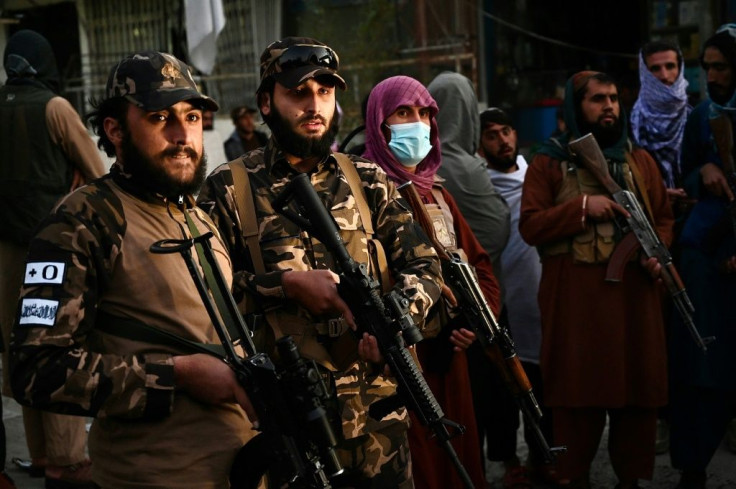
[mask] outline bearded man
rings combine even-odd
[[[542,276],[538,295],[542,322],[542,343],[540,361],[544,386],[544,402],[552,411],[555,444],[567,444],[568,452],[558,457],[559,475],[574,487],[589,487],[588,475],[608,416],[609,420],[609,455],[621,489],[638,488],[637,479],[651,479],[654,464],[657,409],[667,402],[666,347],[657,278],[662,269],[653,258],[646,260],[636,255],[623,265],[623,281],[616,283],[605,281],[608,265],[622,237],[613,219],[627,215],[587,170],[580,167],[568,150],[568,142],[590,132],[595,136],[608,163],[610,173],[620,186],[633,191],[653,218],[653,226],[667,245],[671,241],[673,219],[665,188],[655,162],[645,150],[633,148],[627,137],[626,119],[620,106],[615,81],[606,74],[586,71],[575,74],[567,81],[563,114],[568,132],[546,141],[530,165],[523,184],[519,230],[526,243],[538,247],[542,261]]]
[[[634,141],[648,151],[656,161],[662,174],[669,196],[673,201],[688,197],[682,188],[676,188],[680,185],[681,172],[679,159],[686,119],[692,108],[689,104],[687,91],[688,83],[684,76],[684,63],[681,51],[677,45],[668,41],[652,41],[643,46],[639,55],[639,64],[640,92],[631,114],[631,133]]]
[[[492,107],[480,113],[481,134],[478,152],[487,162],[489,179],[508,205],[510,216],[510,234],[500,258],[505,277],[504,313],[498,319],[508,323],[520,360],[537,396],[541,399],[543,389],[539,363],[541,336],[541,324],[537,295],[541,273],[541,266],[537,250],[523,241],[518,229],[522,187],[528,167],[526,159],[519,153],[516,131],[508,114],[500,108]],[[523,466],[516,453],[519,423],[519,410],[512,396],[505,387],[494,367],[474,376],[477,387],[476,401],[481,395],[485,399],[483,409],[476,409],[476,416],[486,433],[487,458],[492,461],[503,461],[505,465],[504,487],[518,487],[531,484],[530,475],[551,484],[557,483],[554,464],[546,463],[529,428],[525,425],[524,435],[530,451],[528,467]],[[542,405],[543,415],[540,427],[548,441],[552,439],[551,413]]]
[[[234,260],[234,294],[243,299],[247,317],[265,317],[266,324],[255,337],[293,336],[303,355],[316,361],[335,388],[336,425],[339,436],[337,453],[347,474],[333,485],[361,488],[413,488],[407,440],[406,412],[403,408],[379,421],[368,416],[369,403],[393,394],[397,385],[374,364],[357,358],[372,341],[365,337],[359,346],[353,337],[354,317],[336,289],[338,266],[328,249],[295,223],[275,212],[270,203],[294,177],[306,172],[320,199],[334,216],[347,250],[357,263],[365,263],[373,275],[392,274],[382,282],[384,287],[392,287],[408,299],[412,316],[419,325],[440,294],[441,280],[438,258],[385,173],[378,165],[356,156],[333,153],[330,148],[335,136],[336,90],[346,88],[345,82],[338,74],[339,59],[333,49],[314,39],[289,37],[269,45],[261,55],[261,83],[257,91],[258,108],[273,134],[267,145],[215,170],[208,178],[197,200],[219,227]],[[373,245],[385,249],[386,269],[374,265]],[[267,337],[262,346],[273,348]]]
[[[132,488],[136,487],[229,488],[228,475],[233,459],[246,440],[248,427],[243,410],[253,411],[232,370],[221,360],[205,354],[183,355],[177,348],[124,334],[134,323],[200,343],[219,343],[217,334],[184,261],[179,254],[152,254],[149,246],[162,239],[191,239],[193,233],[215,232],[211,244],[228,281],[231,277],[228,255],[209,218],[196,206],[192,194],[202,183],[206,166],[203,148],[202,112],[219,108],[215,102],[198,91],[187,66],[171,55],[158,52],[139,52],[120,61],[111,69],[104,98],[90,117],[103,149],[116,160],[108,174],[67,196],[44,222],[30,244],[11,352],[12,387],[16,399],[24,405],[69,414],[95,417],[88,439],[93,481],[100,487]]]
[[[680,272],[695,307],[694,322],[703,336],[715,336],[716,340],[709,346],[707,356],[695,349],[680,326],[675,324],[671,333],[671,356],[678,360],[671,363],[671,459],[673,467],[682,471],[677,489],[701,489],[706,487],[707,469],[730,424],[730,433],[726,442],[732,446],[736,425],[733,419],[736,408],[736,354],[736,312],[732,306],[736,291],[736,242],[733,223],[734,187],[733,148],[727,144],[733,130],[736,108],[736,24],[724,24],[703,45],[700,60],[707,82],[708,98],[699,104],[687,119],[682,150],[683,173],[685,189],[698,200],[685,221],[679,242],[681,247]],[[719,128],[726,134],[717,134]]]

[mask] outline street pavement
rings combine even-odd
[[[7,436],[7,455],[6,470],[14,480],[18,489],[44,489],[44,478],[31,478],[11,463],[13,457],[28,458],[28,453],[25,440],[20,406],[12,399],[3,396],[3,420],[5,424]],[[729,451],[723,443],[713,458],[709,468],[708,489],[736,489],[736,453]],[[606,449],[607,435],[606,431],[592,469],[591,480],[593,488],[612,489],[617,483],[609,462]],[[639,484],[645,489],[673,489],[679,479],[679,472],[671,468],[668,454],[656,456],[656,465],[652,481],[643,481]],[[504,469],[500,463],[488,463],[487,470],[489,484],[488,488],[501,489]],[[526,457],[528,452],[525,442],[519,441],[518,454],[523,461]],[[548,486],[536,485],[535,488],[542,489]]]
[[[707,489],[736,489],[736,454],[728,449],[723,441],[708,467],[708,476]],[[618,481],[610,464],[607,451],[608,430],[606,426],[595,460],[591,469],[591,488],[596,489],[613,489]],[[640,481],[639,485],[644,489],[674,489],[679,480],[680,472],[671,467],[669,452],[656,456],[653,477],[651,481]],[[498,489],[503,489],[502,481],[504,473],[503,463],[497,462],[488,462],[486,473],[490,484],[489,488]],[[521,460],[525,460],[528,455],[527,445],[522,440],[517,446],[517,454]],[[553,487],[537,483],[533,489],[545,489]],[[517,438],[523,439],[523,435]]]

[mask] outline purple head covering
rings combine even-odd
[[[424,195],[430,191],[434,180],[434,176],[441,163],[441,150],[436,117],[438,110],[437,104],[425,87],[415,79],[405,76],[394,76],[381,82],[374,87],[369,96],[366,113],[366,149],[363,156],[381,166],[392,180],[400,184],[410,180],[415,184],[420,194]],[[390,150],[381,128],[386,119],[400,106],[430,107],[430,140],[432,147],[429,153],[419,164],[416,168],[416,173],[407,172]]]

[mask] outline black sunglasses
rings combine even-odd
[[[338,70],[339,61],[335,52],[330,48],[326,46],[298,44],[289,47],[281,53],[281,55],[274,61],[280,66],[282,71],[287,71],[299,67],[311,65],[325,67],[334,70]]]

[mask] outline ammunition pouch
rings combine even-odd
[[[446,251],[458,254],[462,260],[467,262],[467,256],[463,250],[458,248],[453,218],[450,209],[442,195],[441,188],[433,185],[432,192],[437,204],[424,204],[426,212],[430,219],[437,239]],[[450,304],[444,294],[437,305],[430,310],[421,333],[425,339],[431,339],[437,337],[443,330],[459,313]]]
[[[319,322],[309,316],[307,312],[297,306],[288,306],[271,311],[266,314],[267,325],[257,330],[254,336],[254,342],[259,351],[267,351],[271,356],[275,350],[275,341],[284,336],[291,336],[303,357],[314,361],[329,371],[343,371],[347,369],[359,359],[357,352],[358,339],[343,318],[334,318]]]
[[[538,247],[541,256],[551,256],[571,253],[574,264],[602,264],[608,262],[620,238],[617,228],[613,221],[604,222],[588,222],[585,229],[580,233],[570,238]],[[563,176],[561,187],[555,200],[556,205],[583,195],[607,195],[606,191],[589,170],[577,167],[565,161],[560,163]],[[628,163],[622,163],[622,170],[628,189],[635,189],[631,170]]]

